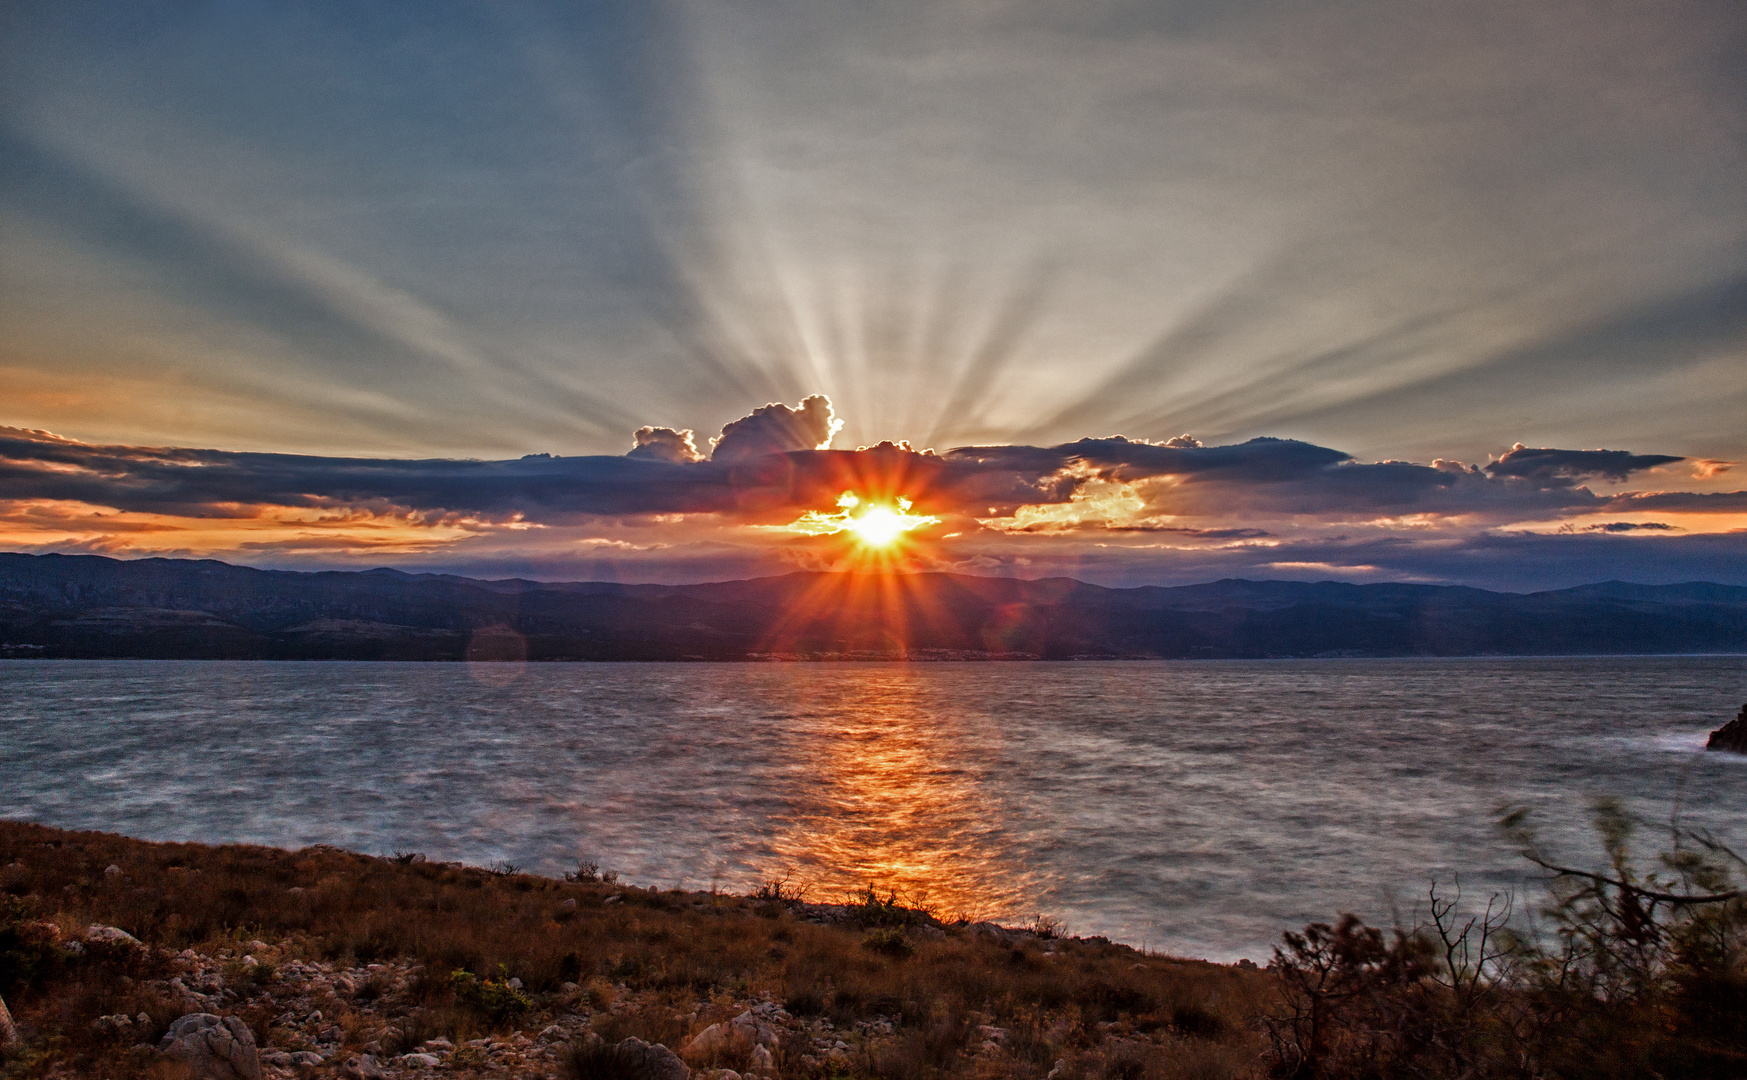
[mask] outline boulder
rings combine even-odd
[[[143,947],[141,942],[132,935],[116,927],[93,924],[85,930],[83,937],[86,942],[126,945],[137,947]]]
[[[395,1063],[411,1068],[436,1068],[441,1064],[441,1060],[436,1054],[422,1053],[410,1053],[394,1059]]]
[[[1711,733],[1705,749],[1711,751],[1721,751],[1747,755],[1747,705],[1743,705],[1739,715],[1733,720]]]
[[[730,1024],[716,1023],[707,1027],[689,1042],[681,1051],[688,1057],[699,1058],[725,1052],[738,1045],[743,1046],[749,1038]]]
[[[176,1020],[158,1045],[159,1052],[186,1067],[199,1080],[262,1080],[258,1050],[252,1033],[243,1021],[235,1017],[222,1017],[209,1013],[192,1013]]]
[[[613,1048],[617,1063],[625,1080],[690,1080],[690,1070],[671,1049],[661,1044],[649,1044],[633,1036],[620,1042]]]

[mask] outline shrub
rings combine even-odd
[[[913,954],[914,948],[901,930],[890,928],[877,928],[867,932],[862,939],[862,947],[879,954],[896,958],[904,958]]]
[[[506,966],[500,965],[498,979],[483,979],[461,968],[450,973],[450,984],[458,1000],[476,1009],[498,1024],[512,1020],[528,1012],[533,1006],[533,1000],[519,988],[511,985]]]
[[[1500,822],[1522,844],[1523,856],[1550,874],[1543,927],[1513,928],[1510,897],[1494,896],[1480,913],[1463,918],[1458,903],[1430,892],[1430,922],[1410,932],[1396,932],[1391,941],[1349,914],[1335,927],[1317,923],[1285,936],[1271,967],[1280,980],[1285,1006],[1263,1019],[1272,1041],[1272,1074],[1297,1080],[1325,1077],[1548,1077],[1734,1077],[1747,1069],[1747,892],[1730,887],[1730,874],[1747,864],[1710,835],[1675,828],[1673,849],[1660,858],[1661,869],[1642,874],[1633,863],[1629,842],[1635,824],[1615,803],[1603,801],[1594,814],[1608,863],[1602,871],[1565,866],[1541,852],[1519,811]]]

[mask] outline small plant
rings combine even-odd
[[[891,891],[882,899],[870,884],[860,895],[858,903],[854,907],[854,919],[865,927],[906,927],[924,924],[931,921],[930,913],[923,908],[907,906],[901,902],[896,891]]]
[[[789,905],[801,903],[809,889],[807,885],[794,883],[793,879],[794,869],[785,870],[781,877],[765,881],[753,892],[753,899],[763,902]]]
[[[1053,916],[1040,913],[1035,917],[1029,928],[1033,934],[1042,939],[1053,939],[1063,935],[1065,931],[1064,925],[1060,919]]]
[[[519,864],[506,860],[498,860],[489,864],[486,868],[487,872],[495,876],[504,877],[516,875],[522,873],[523,867]]]
[[[450,973],[450,984],[458,1000],[473,1007],[499,1023],[514,1019],[528,1012],[533,1006],[533,1000],[509,977],[506,965],[500,964],[497,979],[484,979],[461,968]]]
[[[871,951],[896,958],[909,957],[915,950],[901,930],[886,927],[869,930],[862,940],[862,947]]]
[[[0,893],[0,996],[25,988],[47,977],[67,959],[69,954],[60,942],[58,931],[52,924],[32,920],[30,905],[21,898]]]

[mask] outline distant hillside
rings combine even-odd
[[[755,658],[1219,658],[1747,652],[1747,589],[1702,582],[1657,586],[1611,582],[1527,595],[1428,585],[1226,580],[1196,586],[1108,589],[1064,578],[1029,581],[944,574],[884,576],[811,573],[685,586],[489,581],[387,570],[310,573],[260,570],[207,561],[0,554],[0,655],[11,657],[309,659],[729,660]]]

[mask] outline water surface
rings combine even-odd
[[[481,865],[502,860],[553,875],[586,858],[641,884],[745,888],[786,873],[824,899],[869,882],[921,898],[942,911],[1018,922],[1047,914],[1069,928],[1188,956],[1265,958],[1281,930],[1352,909],[1377,920],[1411,916],[1430,881],[1460,881],[1470,896],[1522,885],[1525,867],[1491,825],[1502,804],[1531,805],[1550,843],[1582,858],[1591,799],[1614,795],[1655,821],[1672,814],[1747,840],[1747,760],[1702,752],[1704,737],[1747,701],[1747,657],[906,664],[595,664],[509,665],[112,661],[0,661],[0,816],[157,839],[336,845],[381,854],[403,849]]]

